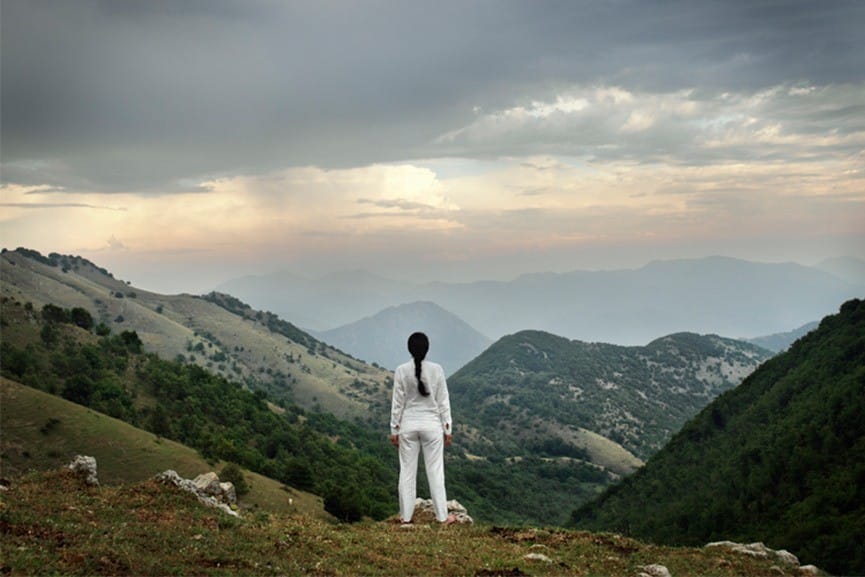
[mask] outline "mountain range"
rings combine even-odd
[[[821,263],[828,271],[792,263],[767,264],[722,257],[708,257],[703,259],[656,261],[638,269],[531,274],[508,281],[483,281],[467,283],[413,283],[386,279],[364,271],[343,272],[311,280],[284,272],[231,280],[217,288],[249,302],[253,307],[271,310],[303,327],[322,331],[341,326],[375,314],[388,307],[418,301],[430,301],[458,316],[479,332],[494,339],[530,328],[585,341],[640,346],[661,335],[682,332],[706,333],[733,336],[756,336],[788,331],[834,311],[840,302],[865,294],[865,281],[856,275],[857,258]]]
[[[563,523],[572,507],[589,499],[615,479],[639,467],[685,419],[756,367],[770,353],[747,344],[711,336],[677,334],[658,339],[646,348],[576,342],[539,331],[525,331],[501,339],[451,377],[451,397],[459,429],[448,463],[449,486],[488,521]],[[272,313],[260,311],[225,293],[167,296],[136,289],[85,259],[54,254],[47,257],[25,249],[4,252],[0,258],[2,296],[40,308],[49,303],[67,308],[83,307],[112,332],[134,331],[146,350],[226,377],[280,400],[362,421],[371,435],[382,435],[386,427],[391,371],[369,365],[323,342]],[[424,310],[454,326],[460,323],[434,305],[416,304],[395,313]],[[530,496],[521,488],[533,486]],[[435,337],[434,344],[448,339]]]
[[[430,302],[416,302],[387,308],[374,315],[344,326],[321,332],[309,331],[317,338],[349,353],[354,357],[392,369],[409,359],[407,351],[407,336],[416,331],[424,332],[430,339],[431,347],[427,357],[442,365],[447,375],[451,374],[482,352],[492,342],[453,314]]]
[[[865,528],[865,313],[865,300],[851,300],[842,305],[839,312],[822,320],[818,328],[801,338],[787,351],[766,362],[736,388],[722,394],[685,425],[639,472],[606,491],[600,498],[576,510],[571,521],[579,528],[620,532],[661,543],[681,545],[724,539],[759,541],[796,552],[806,563],[815,563],[835,574],[865,574],[865,549],[861,546]]]

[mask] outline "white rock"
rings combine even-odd
[[[799,565],[799,561],[797,557],[793,554],[786,550],[783,549],[775,551],[775,555],[778,560],[786,564],[798,567]]]
[[[742,544],[729,541],[720,541],[707,544],[706,547],[720,547],[727,548],[734,552],[747,555],[755,558],[768,559],[770,550],[764,544],[760,542],[748,544]]]
[[[533,561],[538,561],[550,564],[554,561],[546,555],[538,553],[530,553],[522,557],[526,560]]]
[[[86,484],[91,485],[99,485],[97,474],[97,466],[96,459],[91,456],[76,455],[72,462],[66,467],[76,473],[85,478],[84,479]]]
[[[192,480],[182,478],[173,470],[168,470],[154,477],[157,481],[178,487],[182,490],[189,492],[195,495],[199,501],[207,506],[219,509],[225,513],[235,517],[239,517],[238,513],[230,508],[228,505],[217,500],[214,496],[207,494]]]
[[[812,565],[806,565],[799,567],[800,574],[805,575],[814,576],[818,576],[820,572],[816,566]]]
[[[230,482],[220,482],[219,485],[223,497],[223,501],[230,505],[232,504],[236,504],[237,500],[235,486]]]
[[[645,575],[648,577],[672,577],[667,567],[659,564],[651,564],[649,565],[640,566],[642,573],[639,575]]]
[[[471,516],[469,516],[465,507],[455,500],[451,500],[447,502],[448,513],[455,516],[458,524],[473,524],[474,522]],[[417,498],[415,502],[415,509],[418,511],[428,512],[434,515],[435,513],[434,507],[431,499],[425,499]]]

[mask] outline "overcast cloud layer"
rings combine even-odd
[[[2,243],[69,252],[136,255],[228,253],[238,265],[262,250],[282,255],[288,263],[332,257],[334,265],[380,266],[396,257],[448,262],[487,258],[563,268],[583,261],[549,256],[595,252],[598,256],[656,243],[662,256],[686,255],[692,247],[749,257],[788,259],[862,253],[865,232],[865,2],[845,1],[378,2],[62,1],[3,0],[2,9]],[[775,238],[789,250],[765,252]]]

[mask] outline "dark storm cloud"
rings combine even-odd
[[[668,92],[691,87],[712,95],[725,91],[754,91],[784,83],[829,84],[862,82],[865,69],[861,30],[865,22],[865,3],[853,1],[616,2],[293,2],[5,0],[2,5],[2,165],[4,182],[63,186],[69,190],[160,192],[196,189],[201,179],[308,164],[334,168],[441,155],[436,138],[474,122],[476,110],[503,110],[574,85],[613,85],[636,91]]]

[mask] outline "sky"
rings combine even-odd
[[[0,246],[82,255],[139,287],[164,292],[206,292],[229,278],[284,269],[312,276],[343,269],[366,269],[403,281],[506,279],[527,272],[638,267],[652,260],[723,255],[765,262],[795,261],[810,265],[829,257],[865,254],[865,2],[772,0],[420,1],[3,0],[0,12]]]

